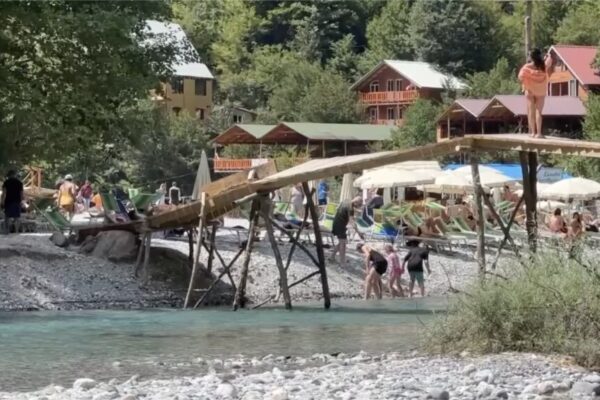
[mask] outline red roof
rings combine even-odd
[[[582,102],[578,97],[568,96],[546,96],[542,115],[547,116],[576,116],[583,117],[586,113],[586,109]],[[527,116],[527,105],[525,96],[521,95],[497,95],[492,100],[487,107],[483,110],[481,114],[485,115],[485,111],[497,101],[513,114],[517,116]]]
[[[556,45],[551,48],[564,63],[579,82],[583,85],[600,85],[600,76],[597,71],[591,66],[597,54],[598,48],[593,46],[558,45]]]
[[[456,99],[455,102],[475,117],[477,117],[489,103],[491,99]]]

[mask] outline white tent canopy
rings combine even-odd
[[[552,184],[542,190],[538,195],[541,199],[568,200],[589,200],[600,197],[600,183],[588,179],[577,177],[562,180]]]
[[[197,173],[194,184],[193,191],[191,196],[192,200],[198,200],[200,196],[200,189],[205,185],[211,182],[210,171],[207,156],[204,149],[201,154],[200,162],[198,168]]]

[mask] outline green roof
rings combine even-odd
[[[256,138],[259,139],[265,135],[277,125],[271,125],[249,124],[235,124],[237,126]]]
[[[396,127],[389,125],[357,124],[318,123],[295,123],[281,122],[286,126],[311,140],[329,140],[352,141],[381,141],[391,139],[392,133]]]

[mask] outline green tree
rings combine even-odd
[[[422,60],[436,64],[449,72],[460,76],[478,71],[487,70],[492,67],[500,51],[499,46],[504,45],[499,35],[501,28],[494,15],[490,13],[489,9],[480,6],[478,2],[470,1],[448,0],[417,0],[412,7],[410,30],[416,55]]]
[[[381,10],[379,14],[369,21],[366,34],[368,42],[369,51],[373,53],[372,57],[376,57],[379,61],[383,59],[412,59],[414,55],[413,45],[409,30],[411,23],[411,7],[412,1],[406,0],[393,0],[388,2]]]
[[[436,142],[436,122],[441,112],[441,105],[432,101],[423,99],[419,99],[415,103],[408,107],[404,115],[404,124],[393,132],[391,141],[387,147],[396,148],[409,148]]]
[[[0,77],[5,84],[3,96],[0,96],[0,127],[3,155],[0,164],[62,160],[78,151],[96,151],[101,144],[116,143],[133,139],[125,118],[131,114],[127,111],[136,106],[137,99],[147,97],[149,89],[157,85],[159,79],[168,77],[176,49],[172,43],[154,40],[149,46],[151,37],[146,27],[146,19],[166,19],[171,11],[166,2],[120,2],[116,1],[96,2],[58,1],[48,2],[0,2]]]
[[[485,98],[490,98],[498,94],[520,94],[520,86],[516,78],[516,72],[510,69],[508,62],[505,58],[501,58],[491,70],[487,72],[479,72],[467,75],[467,80],[468,88],[465,94],[466,97]]]
[[[355,51],[356,47],[352,34],[348,34],[338,41],[332,44],[332,56],[328,62],[328,66],[334,71],[339,73],[348,81],[353,81],[358,78],[359,72],[358,73],[357,55]]]
[[[584,0],[576,7],[572,7],[561,22],[556,32],[556,40],[558,43],[584,45],[598,45],[600,42],[600,31],[599,27],[600,15],[600,3],[593,0]]]

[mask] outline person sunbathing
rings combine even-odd
[[[443,229],[441,225],[441,221],[436,218],[428,217],[424,221],[420,227],[421,233],[419,236],[428,237],[439,237],[441,232],[443,232]]]
[[[573,213],[572,219],[569,225],[568,236],[570,238],[574,240],[578,239],[582,236],[584,232],[580,214],[578,212],[574,212],[576,213]]]
[[[549,229],[552,233],[567,233],[567,227],[563,217],[562,216],[562,212],[560,208],[556,208],[551,216],[550,221],[548,225]]]

